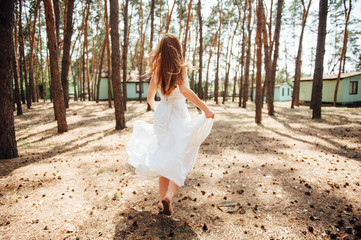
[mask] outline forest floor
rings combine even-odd
[[[262,125],[254,124],[254,105],[250,102],[247,109],[239,108],[238,104],[230,102],[217,105],[211,101],[210,105],[217,115],[212,132],[201,146],[195,167],[186,180],[185,186],[179,189],[174,198],[174,214],[170,217],[158,214],[156,206],[158,195],[157,179],[142,181],[137,178],[132,167],[127,164],[126,143],[130,137],[135,119],[142,119],[152,123],[153,112],[146,112],[146,103],[129,102],[126,117],[127,129],[115,132],[114,109],[107,108],[107,102],[71,102],[67,114],[69,132],[58,135],[51,103],[35,103],[30,110],[25,109],[23,115],[15,117],[16,136],[20,156],[15,159],[0,161],[0,239],[215,239],[361,239],[361,108],[327,107],[322,108],[323,120],[311,121],[311,111],[306,105],[291,110],[289,102],[275,104],[276,116],[269,117],[264,106]],[[188,105],[192,116],[197,116],[197,108]],[[221,207],[223,201],[235,207]]]

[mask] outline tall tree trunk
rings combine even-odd
[[[302,46],[303,38],[304,34],[304,30],[306,23],[309,11],[309,10],[312,0],[309,0],[307,7],[308,8],[305,7],[304,0],[301,0],[303,8],[303,13],[300,38],[298,50],[296,59],[295,68],[294,87],[293,91],[291,104],[291,108],[294,108],[295,105],[299,107],[299,94],[300,86],[301,70],[301,66]]]
[[[14,122],[13,107],[13,86],[14,72],[17,68],[13,69],[14,53],[14,41],[13,36],[14,12],[15,0],[0,1],[0,22],[1,20],[0,29],[1,33],[0,38],[0,48],[2,52],[0,56],[0,79],[1,77],[0,86],[0,159],[6,159],[18,157],[17,142],[16,142]]]
[[[68,78],[70,61],[70,55],[71,39],[73,31],[72,14],[73,16],[74,4],[75,0],[68,0],[67,10],[66,23],[66,27],[64,33],[63,54],[62,61],[61,78],[62,86],[64,94],[64,99],[65,107],[68,108],[69,106],[68,101],[69,103],[69,93],[68,95],[69,87],[69,82]]]
[[[253,103],[254,99],[254,93],[253,95],[254,85],[255,70],[256,56],[256,47],[254,47],[254,51],[252,63],[252,75],[251,90],[251,100]]]
[[[59,133],[68,131],[68,128],[66,118],[66,114],[63,93],[61,82],[59,74],[59,66],[57,45],[55,24],[55,20],[53,8],[51,4],[51,0],[43,0],[45,9],[46,20],[48,41],[48,46],[50,54],[50,62],[52,83],[53,87],[54,107],[56,118],[58,125],[58,131]]]
[[[36,24],[39,6],[40,6],[40,0],[37,0],[36,5],[34,12],[34,18],[32,28],[32,30],[30,34],[30,49],[29,68],[29,93],[33,102],[35,102],[35,97],[34,78],[34,70],[33,66],[34,52],[35,36],[36,30]]]
[[[261,80],[262,70],[262,30],[263,8],[263,0],[257,0],[257,25],[256,36],[257,58],[257,62],[256,67],[257,65],[256,80],[256,93],[255,102],[256,106],[255,121],[257,123],[261,123],[262,119],[262,84]]]
[[[76,71],[74,74],[74,68],[77,69],[76,66],[76,64],[77,60],[74,64],[74,65],[73,67],[70,62],[70,65],[73,78],[74,95],[74,101],[77,101],[78,100],[77,93],[77,84],[76,75]]]
[[[325,49],[325,43],[327,24],[328,0],[320,0],[319,5],[319,16],[318,33],[315,64],[313,83],[312,87],[311,106],[313,110],[312,119],[320,119],[321,117],[322,94],[322,90],[323,84],[322,85],[323,75],[323,65]]]
[[[243,98],[242,107],[245,108],[246,108],[248,98],[249,94],[248,95],[249,89],[249,76],[251,48],[251,38],[252,32],[251,28],[252,6],[252,0],[248,0],[248,19],[247,30],[248,34],[247,47],[246,55],[245,74],[244,81],[243,94]]]
[[[58,59],[60,59],[60,20],[61,22],[60,17],[60,5],[59,0],[53,0],[53,5],[55,17],[56,35],[56,37],[58,49],[57,48],[58,54]]]
[[[192,56],[192,66],[195,66],[196,55],[197,51],[198,37],[198,31],[196,31],[196,35],[194,49]],[[191,82],[190,86],[193,91],[195,91],[195,82],[194,78],[195,70],[192,70],[191,77]],[[197,30],[197,25],[196,28]]]
[[[167,33],[168,33],[171,19],[173,11],[176,1],[174,0],[171,10],[167,17],[166,32]]]
[[[109,23],[108,19],[107,2],[109,1],[105,0],[104,1],[104,5],[105,14],[104,12],[105,30],[105,34],[107,53],[108,72],[108,107],[111,108],[112,108],[112,104],[111,99],[112,101],[111,83],[111,57],[110,50],[109,31]],[[125,0],[127,1],[129,0]]]
[[[150,57],[150,53],[153,49],[154,30],[154,14],[155,4],[155,0],[151,0],[150,12],[151,22],[150,39],[150,44],[149,51],[150,49],[149,55]],[[151,109],[151,107],[148,102],[147,105],[147,111],[150,111]]]
[[[244,59],[245,41],[246,41],[245,34],[245,29],[246,11],[246,7],[244,7],[243,14],[242,32],[242,42],[241,59],[241,72],[240,83],[239,88],[240,86],[239,93],[239,107],[241,107],[243,98],[242,97],[243,93],[243,89],[244,71]],[[239,15],[241,15],[240,7],[241,6],[237,5],[239,10]]]
[[[213,43],[210,44],[209,49],[209,56],[207,66],[206,79],[205,84],[204,97],[204,101],[207,101],[208,97],[208,83],[209,69],[211,61],[212,55],[213,55],[212,48],[213,46],[214,48],[217,43],[218,35],[218,31],[217,31],[213,39]]]
[[[203,38],[202,27],[203,23],[202,21],[201,4],[201,0],[198,0],[198,10],[199,28],[199,32],[200,36],[199,43],[199,70],[198,89],[198,95],[201,100],[203,98],[202,84],[202,80],[203,62]]]
[[[232,101],[233,102],[234,102],[236,94],[236,90],[237,78],[238,71],[236,69],[235,74],[233,84]]]
[[[17,111],[17,115],[22,115],[22,110],[20,94],[19,83],[18,79],[17,62],[17,58],[16,49],[17,44],[15,40],[17,35],[15,30],[15,36],[14,35],[13,39],[15,42],[15,45],[13,41],[13,49],[12,54],[13,52],[12,59],[12,63],[14,78],[15,87],[14,92],[14,98],[16,105]],[[13,26],[16,31],[16,27],[17,26],[16,24]]]
[[[183,43],[183,57],[185,60],[186,52],[187,40],[189,28],[189,22],[191,17],[192,1],[193,0],[190,0],[188,6],[188,12],[186,25],[185,36]]]
[[[337,96],[340,79],[342,71],[342,66],[344,62],[346,51],[348,35],[348,29],[347,31],[349,20],[350,14],[352,7],[352,2],[353,1],[349,0],[349,9],[347,9],[346,4],[346,0],[343,0],[344,9],[345,15],[345,26],[344,30],[343,47],[342,47],[340,59],[339,64],[339,69],[336,84],[335,89],[333,102],[333,106],[336,106],[337,100]]]
[[[24,83],[23,82],[23,76],[24,78],[23,71],[24,52],[24,42],[23,37],[22,20],[21,18],[22,14],[22,0],[19,0],[19,23],[18,21],[19,29],[19,66],[20,84],[20,96],[23,104],[25,104],[25,95],[23,87]]]
[[[112,53],[111,58],[112,56],[112,73],[113,91],[114,95],[115,115],[116,125],[115,129],[118,130],[122,129],[126,127],[125,122],[123,107],[122,101],[121,86],[120,88],[121,83],[120,74],[120,57],[119,34],[119,28],[118,24],[119,20],[119,4],[118,0],[110,0],[110,25],[112,30],[111,33]]]
[[[99,98],[100,86],[101,76],[103,64],[105,49],[106,43],[106,39],[105,41],[104,39],[103,44],[101,51],[101,55],[99,67],[98,76],[97,90],[96,93],[97,93],[96,97],[96,101],[97,103],[99,102]]]
[[[49,77],[50,69],[49,61],[48,50],[46,50],[46,73],[47,71],[46,77],[44,81],[43,90],[43,98],[44,104],[47,100],[47,82]]]
[[[215,84],[214,95],[214,99],[216,103],[217,104],[218,104],[218,100],[219,84],[219,67],[220,49],[221,34],[222,16],[222,0],[219,4],[221,5],[219,8],[219,24],[218,33],[217,50],[217,62],[216,69]]]
[[[87,10],[84,28],[84,45],[86,53],[86,59],[87,57],[86,64],[86,73],[87,85],[88,101],[91,101],[91,97],[90,82],[90,75],[89,58],[88,41],[88,20],[90,12],[90,2],[91,1],[87,0]]]
[[[20,86],[23,102],[24,104],[25,102],[25,94],[24,94],[22,78],[24,77],[25,88],[26,92],[26,98],[27,108],[31,108],[31,95],[29,94],[30,90],[29,89],[29,85],[27,79],[27,74],[26,59],[24,47],[24,41],[22,25],[21,17],[19,19],[19,41],[20,61]],[[22,15],[22,0],[20,0],[20,16],[23,16]]]
[[[183,4],[183,0],[180,0],[179,7],[179,39],[181,39],[182,27],[182,16]],[[154,0],[152,0],[153,3]]]
[[[123,14],[124,16],[124,33],[123,40],[124,38],[123,54],[122,58],[123,58],[123,102],[124,111],[128,110],[127,109],[126,102],[127,104],[127,65],[128,45],[128,10],[129,0],[125,0],[125,6]],[[153,14],[154,14],[154,8],[153,10]],[[152,0],[153,2],[154,5],[154,0]],[[154,20],[154,16],[153,15],[153,20]]]
[[[143,35],[143,13],[142,0],[140,0],[140,10],[139,8],[140,14],[140,20],[139,18],[140,24],[140,46],[138,62],[139,80],[139,101],[142,102],[142,92],[143,88],[142,77],[143,59],[144,44],[143,43],[144,36]]]
[[[83,43],[82,56],[82,88],[81,97],[82,101],[85,101],[85,87],[86,77],[85,73],[86,75],[85,64],[85,53],[86,49],[84,44]]]
[[[233,53],[233,43],[235,35],[236,35],[239,24],[241,17],[241,15],[239,15],[238,20],[235,27],[233,35],[229,44],[230,46],[230,51],[229,58],[225,61],[227,61],[226,69],[226,73],[224,86],[223,99],[222,103],[224,104],[228,95],[228,91],[229,75],[231,66],[231,62]],[[227,56],[228,54],[228,46],[227,48]]]
[[[275,30],[274,35],[274,44],[275,48],[274,49],[274,56],[273,56],[271,72],[270,81],[269,87],[271,88],[269,91],[269,97],[267,102],[268,106],[268,114],[271,116],[275,115],[274,114],[274,92],[276,73],[277,63],[279,51],[279,42],[281,26],[281,21],[283,5],[283,0],[278,0],[277,5],[277,14]]]

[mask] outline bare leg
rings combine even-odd
[[[166,195],[166,199],[167,198],[171,201],[175,193],[178,188],[178,184],[177,186],[173,181],[169,181],[168,188]]]
[[[162,199],[163,208],[163,213],[167,215],[171,215],[173,211],[171,206],[171,202],[173,197],[175,193],[178,188],[178,184],[177,186],[173,181],[169,181],[168,188],[167,192],[163,200]]]
[[[166,178],[161,176],[160,178],[159,176],[159,190],[160,198],[159,202],[163,201],[162,200],[165,196],[169,187],[169,181],[170,183],[169,179]]]

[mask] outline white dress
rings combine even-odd
[[[150,124],[144,121],[139,120],[135,120],[132,135],[126,146],[128,157],[128,163],[135,167],[137,176],[141,178],[157,177],[162,176],[175,182],[179,187],[183,186],[187,175],[193,168],[197,157],[200,145],[206,138],[209,134],[213,125],[214,119],[205,117],[204,113],[192,119],[189,113],[184,97],[177,86],[167,98],[158,90],[161,100],[154,113],[154,123]]]

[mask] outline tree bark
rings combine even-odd
[[[323,77],[323,65],[325,49],[325,43],[327,24],[328,0],[320,0],[319,5],[319,16],[318,33],[315,64],[313,83],[312,87],[311,106],[313,110],[312,119],[321,119],[322,94],[322,89],[323,85],[322,81]]]
[[[188,12],[186,25],[185,36],[183,43],[183,57],[185,60],[186,52],[187,40],[189,28],[189,23],[191,15],[192,4],[192,0],[190,0],[188,6]]]
[[[167,33],[168,33],[171,19],[174,8],[176,1],[174,0],[171,11],[170,12],[168,16],[167,17],[166,32]]]
[[[31,106],[31,95],[29,94],[30,90],[29,89],[29,85],[27,79],[27,74],[26,59],[24,47],[24,38],[23,33],[22,22],[21,17],[19,19],[19,42],[20,62],[20,86],[23,103],[25,103],[25,96],[28,110]],[[20,0],[20,17],[21,15],[22,17],[22,0]],[[25,85],[26,95],[24,93],[23,86],[23,82],[22,80],[24,76],[24,81]]]
[[[275,45],[274,52],[274,56],[273,56],[271,72],[270,81],[269,87],[270,87],[268,99],[267,103],[268,105],[268,114],[271,116],[275,115],[274,114],[274,92],[276,73],[277,63],[279,52],[279,42],[281,26],[281,21],[283,5],[283,0],[278,0],[277,5],[277,13],[275,30],[274,35],[274,47]]]
[[[192,56],[192,66],[195,66],[196,56],[197,51],[198,37],[198,31],[196,31],[196,36],[195,40],[194,49]],[[192,70],[191,76],[191,80],[190,87],[194,92],[195,90],[195,79],[194,81],[195,70]],[[196,28],[197,30],[197,25]]]
[[[302,20],[301,31],[298,49],[295,66],[294,88],[293,91],[291,104],[291,108],[294,108],[295,105],[299,107],[299,96],[301,72],[301,66],[302,46],[303,38],[304,34],[304,30],[306,23],[310,7],[312,0],[309,0],[308,4],[307,9],[305,7],[304,0],[301,0],[303,8],[303,15]]]
[[[233,53],[233,43],[235,35],[236,35],[239,24],[241,17],[241,15],[239,15],[233,35],[229,44],[230,44],[230,51],[229,58],[225,61],[227,61],[226,69],[226,73],[224,87],[223,98],[222,103],[224,104],[228,96],[228,90],[229,76],[231,65],[231,61]],[[227,48],[227,56],[228,54],[228,46]]]
[[[20,96],[23,104],[25,104],[25,95],[23,87],[23,70],[24,52],[23,50],[24,48],[22,22],[21,15],[22,17],[22,0],[19,0],[19,19],[18,23],[19,27],[19,60],[19,66],[20,84]]]
[[[140,10],[139,8],[140,14],[139,20],[140,22],[140,46],[138,62],[139,80],[139,102],[142,102],[142,95],[143,85],[142,80],[143,56],[144,47],[143,40],[144,39],[143,32],[143,13],[142,0],[140,0]]]
[[[247,47],[246,55],[245,74],[244,80],[243,95],[242,108],[246,108],[248,98],[249,94],[248,95],[249,87],[249,75],[251,51],[251,38],[252,32],[251,28],[252,6],[252,0],[248,0],[248,19],[247,30],[248,34]]]
[[[102,69],[103,65],[104,56],[105,50],[106,42],[104,39],[103,44],[101,51],[101,55],[99,67],[98,76],[97,90],[96,93],[97,93],[96,97],[96,101],[98,104],[99,100],[100,85]]]
[[[29,68],[29,93],[33,102],[35,102],[35,97],[34,78],[34,70],[33,66],[34,52],[35,36],[36,28],[36,24],[39,6],[40,6],[40,0],[37,0],[34,12],[34,19],[32,24],[32,30],[30,34],[30,49]]]
[[[123,14],[124,14],[124,33],[123,40],[124,38],[123,54],[122,58],[123,58],[123,102],[124,111],[128,110],[127,109],[126,102],[127,104],[127,65],[128,45],[128,10],[129,0],[125,0],[125,6]],[[154,0],[152,0],[153,2],[154,5]],[[154,14],[154,10],[153,8],[153,12]],[[153,15],[153,19],[154,21],[154,17]]]
[[[121,90],[120,86],[121,82],[120,75],[120,57],[119,34],[119,30],[118,26],[119,18],[119,4],[118,0],[110,0],[110,24],[112,31],[111,30],[112,55],[111,53],[112,61],[112,73],[113,91],[114,95],[115,115],[116,125],[115,129],[118,130],[122,129],[126,127],[125,122],[123,107]]]
[[[209,70],[211,59],[213,54],[212,47],[214,47],[217,43],[218,35],[218,31],[217,31],[213,39],[213,42],[210,44],[209,49],[209,54],[208,54],[209,56],[207,66],[206,79],[205,84],[204,97],[204,101],[207,101],[208,97],[208,82]]]
[[[200,36],[199,43],[199,70],[198,89],[198,95],[201,100],[203,98],[202,81],[203,62],[203,38],[202,27],[203,23],[202,21],[201,4],[201,0],[198,0],[198,10],[199,28],[199,32]]]
[[[90,74],[89,59],[88,40],[88,22],[90,11],[90,2],[91,1],[87,0],[87,11],[85,20],[84,31],[84,45],[86,53],[86,59],[87,57],[86,64],[86,73],[87,85],[88,101],[91,101],[91,97],[90,82]]]
[[[150,57],[150,53],[153,49],[154,30],[154,14],[155,4],[155,0],[151,0],[150,13],[151,22],[150,39],[149,55]],[[151,109],[151,107],[148,102],[147,105],[147,111],[150,111]]]
[[[345,15],[345,26],[344,30],[343,47],[342,47],[340,59],[339,64],[339,69],[336,84],[334,93],[333,106],[336,106],[337,100],[337,96],[340,79],[342,71],[342,66],[344,62],[346,51],[348,36],[348,29],[347,31],[349,20],[350,14],[352,7],[352,2],[353,1],[349,0],[349,9],[347,10],[346,4],[346,0],[343,0],[344,9]]]
[[[240,83],[239,88],[240,86],[239,93],[239,107],[243,106],[242,105],[242,100],[243,100],[242,96],[243,94],[243,90],[244,70],[244,59],[245,41],[245,27],[246,12],[246,8],[244,8],[243,13],[242,33],[242,42],[241,59],[241,68],[240,72],[241,74],[240,79]],[[241,15],[240,7],[238,4],[237,6],[239,10],[239,15]]]
[[[256,67],[257,65],[256,80],[256,94],[255,101],[256,107],[255,122],[257,123],[261,123],[262,119],[262,84],[261,80],[262,70],[262,34],[263,4],[262,0],[257,0],[257,26],[256,35],[257,57],[257,62]]]
[[[68,128],[66,118],[66,114],[64,100],[63,91],[59,74],[58,48],[56,37],[55,20],[53,8],[51,4],[51,0],[43,0],[44,3],[46,20],[48,41],[48,46],[50,54],[50,63],[52,84],[54,101],[53,101],[56,118],[58,125],[58,132],[60,133],[68,131]]]
[[[13,86],[14,72],[17,69],[13,69],[14,53],[14,41],[13,36],[14,12],[15,0],[0,1],[0,32],[1,30],[0,39],[0,48],[2,51],[0,58],[0,99],[0,159],[8,159],[18,157],[17,142],[16,142],[14,122],[13,107]]]
[[[16,43],[14,44],[13,42],[13,51],[12,62],[14,77],[15,88],[14,91],[14,99],[16,104],[17,114],[18,115],[22,115],[22,108],[20,94],[19,83],[18,78],[17,63],[17,59],[16,48],[17,44]],[[14,41],[16,38],[16,30],[15,32],[15,37],[13,37]],[[16,29],[16,23],[14,26],[14,29]]]
[[[70,61],[70,55],[71,39],[73,31],[72,14],[73,16],[74,4],[75,0],[68,0],[67,10],[66,23],[66,27],[64,33],[63,53],[62,62],[61,78],[62,86],[64,93],[64,99],[65,107],[68,108],[69,106],[69,96],[68,92],[69,88],[69,82],[68,78]]]
[[[111,108],[112,108],[112,102],[111,81],[111,57],[110,50],[109,31],[109,23],[108,19],[107,0],[104,0],[104,5],[105,14],[104,12],[105,30],[105,35],[107,52],[107,56],[108,72],[108,107]]]
[[[215,82],[214,95],[214,99],[216,103],[217,104],[218,104],[218,100],[219,84],[219,67],[220,49],[221,34],[222,16],[222,2],[221,0],[220,5],[221,5],[219,9],[219,26],[218,30],[219,34],[218,33],[217,50],[217,60],[216,71]]]
[[[56,37],[58,49],[57,48],[58,54],[58,60],[60,57],[60,24],[60,6],[59,0],[53,0],[53,5],[55,17],[56,35]]]

